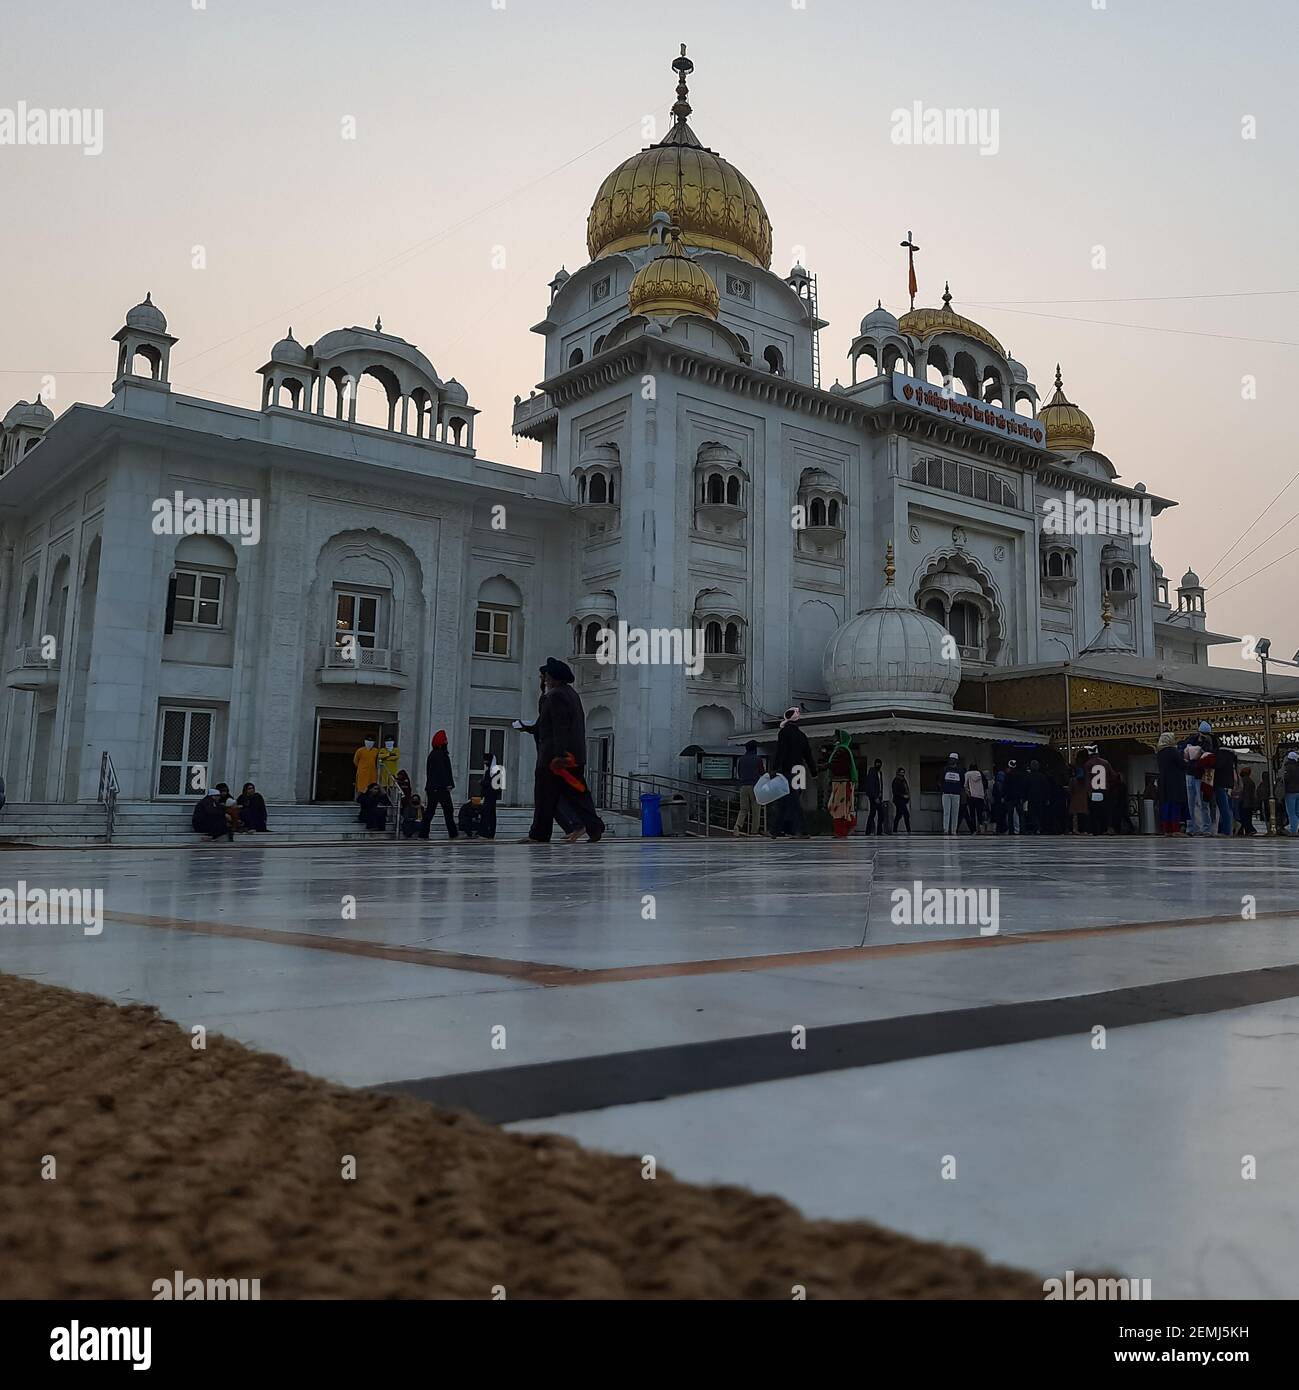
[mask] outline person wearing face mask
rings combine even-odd
[[[378,751],[373,739],[367,737],[355,751],[353,760],[355,773],[355,796],[358,801],[378,779]]]
[[[376,757],[378,773],[377,780],[381,789],[387,792],[395,781],[400,762],[400,751],[393,738],[386,738],[382,747],[376,750]]]

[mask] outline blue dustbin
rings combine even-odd
[[[642,837],[661,837],[663,833],[661,810],[661,795],[652,793],[643,793],[640,797],[642,828]]]

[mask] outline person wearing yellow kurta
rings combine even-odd
[[[400,750],[391,738],[384,742],[383,748],[377,750],[378,780],[380,788],[386,790],[395,782],[400,760]]]
[[[377,767],[379,752],[372,739],[367,738],[361,747],[357,748],[354,754],[355,784],[355,792],[358,797],[378,780]]]

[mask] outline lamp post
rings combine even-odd
[[[1267,672],[1269,662],[1299,669],[1299,650],[1290,661],[1270,656],[1270,639],[1261,636],[1254,642],[1254,651],[1261,664],[1264,728],[1265,757],[1267,762],[1271,795],[1269,799],[1269,823],[1273,834],[1281,834],[1276,804],[1276,783],[1277,772],[1273,765],[1272,733],[1268,703],[1269,698]]]

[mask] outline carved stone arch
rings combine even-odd
[[[1006,639],[1006,623],[1005,608],[999,587],[994,577],[976,557],[960,547],[952,546],[933,551],[915,570],[911,588],[914,605],[923,610],[927,600],[936,595],[942,597],[948,612],[953,602],[964,600],[972,602],[982,613],[987,634],[986,659],[990,662],[997,661]]]
[[[318,614],[324,627],[323,640],[327,646],[333,639],[325,598],[340,581],[389,591],[392,608],[388,624],[389,640],[394,648],[400,648],[404,640],[408,605],[423,609],[423,571],[419,558],[407,543],[392,535],[374,528],[336,532],[323,543],[318,551],[311,591],[311,612]]]
[[[726,705],[710,702],[696,707],[692,715],[690,741],[696,744],[718,746],[725,745],[734,732],[736,719],[735,712]]]

